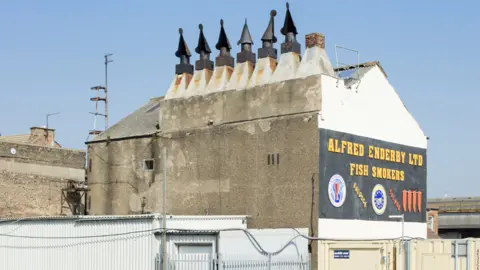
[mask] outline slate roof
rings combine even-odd
[[[163,99],[163,97],[151,98],[145,105],[144,105],[118,122],[114,125],[107,129],[107,131],[90,138],[86,143],[92,143],[106,140],[108,134],[112,140],[115,139],[120,139],[132,137],[137,137],[150,135],[156,132],[156,125],[158,124],[159,116],[159,109],[160,105],[159,101]]]
[[[30,134],[19,134],[21,135],[16,135],[0,136],[0,142],[6,142],[22,144],[29,144]]]
[[[42,144],[31,140],[30,138],[30,134],[21,134],[17,135],[14,135],[0,136],[0,142],[12,143],[19,144],[24,144],[40,146],[51,147],[51,146]],[[54,148],[55,147],[61,148],[62,147],[56,140]]]

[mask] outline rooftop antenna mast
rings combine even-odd
[[[107,53],[104,55],[105,61],[105,102],[105,130],[107,130],[108,126],[108,63],[112,62],[114,61],[109,59],[109,57],[113,55],[113,53]]]
[[[105,60],[104,64],[105,64],[105,86],[98,85],[90,88],[90,89],[98,92],[95,97],[90,98],[91,101],[95,102],[95,112],[89,112],[94,115],[94,119],[93,130],[90,130],[89,135],[96,135],[101,133],[102,131],[97,128],[97,116],[101,116],[105,117],[105,131],[108,127],[108,63],[109,63],[114,61],[108,58],[113,55],[112,53],[104,55]],[[99,102],[104,102],[104,109],[105,109],[104,113],[99,113]]]

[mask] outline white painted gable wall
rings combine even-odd
[[[328,129],[405,145],[423,148],[427,149],[427,140],[423,132],[415,120],[405,107],[399,96],[383,74],[379,67],[375,66],[363,76],[358,88],[356,84],[350,89],[344,88],[343,81],[339,81],[337,89],[337,79],[329,76],[322,76],[322,109],[321,116],[319,120],[319,128]]]
[[[349,89],[345,88],[343,82],[329,76],[322,76],[322,110],[319,116],[319,128],[328,129],[400,144],[427,149],[427,139],[416,121],[406,108],[396,92],[382,72],[379,67],[375,66],[364,75],[359,85],[355,85]],[[401,223],[397,221],[377,221],[355,220],[319,219],[318,229],[319,237],[324,238],[347,239],[375,239],[396,238],[401,236]],[[426,223],[405,222],[405,236],[427,238]]]

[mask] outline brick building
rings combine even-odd
[[[72,211],[82,212],[83,207],[77,192],[69,192],[68,187],[76,186],[85,180],[85,151],[63,148],[55,139],[55,130],[38,127],[32,127],[29,134],[5,136],[0,136],[0,199],[0,217],[46,216],[66,214],[72,214]]]

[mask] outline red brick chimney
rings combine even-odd
[[[53,129],[48,128],[44,127],[31,127],[30,130],[30,135],[29,142],[32,144],[44,146],[54,147],[58,147],[58,146],[55,142],[55,130]]]
[[[315,46],[317,46],[320,48],[325,49],[325,37],[323,34],[317,33],[310,33],[312,34],[308,34],[305,36],[306,44],[306,48],[311,48]]]

